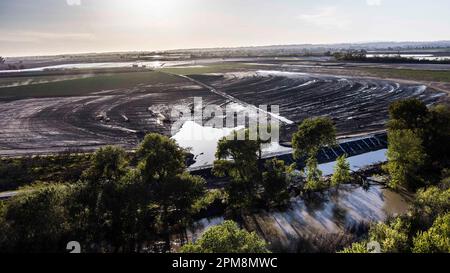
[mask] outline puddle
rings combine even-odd
[[[366,189],[356,185],[343,185],[335,196],[329,192],[325,193],[323,200],[306,201],[299,198],[293,199],[289,208],[283,211],[273,212],[264,211],[245,217],[244,222],[245,226],[257,231],[273,248],[287,252],[295,252],[299,240],[304,237],[328,234],[337,234],[356,226],[361,223],[379,222],[384,221],[390,216],[394,216],[406,213],[409,207],[409,202],[405,196],[394,192],[379,185],[373,185]],[[224,221],[223,217],[199,220],[188,232],[189,238],[194,240],[202,235],[209,227],[220,224]]]

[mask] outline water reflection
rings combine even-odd
[[[256,231],[270,244],[271,248],[286,252],[295,252],[298,248],[298,244],[302,239],[316,237],[321,235],[326,236],[333,234],[341,234],[350,230],[357,230],[361,224],[365,223],[385,221],[387,217],[405,213],[410,205],[407,196],[394,192],[378,184],[373,184],[365,191],[361,186],[353,185],[343,185],[336,194],[334,189],[306,200],[299,198],[293,199],[289,208],[283,211],[277,211],[273,212],[263,211],[254,215],[246,216],[241,224],[248,229]],[[222,217],[199,221],[189,232],[191,239],[198,238],[207,228],[225,221]]]

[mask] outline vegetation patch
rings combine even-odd
[[[51,97],[74,96],[79,96],[101,91],[131,88],[140,85],[161,84],[176,83],[181,80],[172,75],[151,71],[146,72],[133,72],[98,75],[86,78],[76,79],[45,83],[12,87],[0,88],[0,97],[11,97],[15,98],[34,97]]]
[[[363,71],[375,76],[385,78],[395,78],[409,80],[423,81],[446,82],[450,83],[450,71],[446,70],[445,71],[433,70],[426,70],[404,69],[382,68],[364,68]]]

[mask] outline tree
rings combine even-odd
[[[430,166],[429,169],[429,173],[434,174],[439,174],[444,168],[448,168],[450,164],[450,106],[441,104],[431,108],[428,116],[429,118],[422,135],[423,141],[423,145],[428,156]]]
[[[277,206],[286,204],[289,199],[288,182],[288,173],[291,172],[290,168],[285,165],[284,161],[275,159],[266,161],[264,171],[262,176],[264,191],[264,200],[269,206],[273,205]]]
[[[265,241],[259,238],[257,234],[253,232],[251,233],[239,228],[235,222],[231,221],[225,221],[223,224],[210,228],[194,243],[188,244],[182,247],[181,252],[188,253],[266,253],[268,252]]]
[[[258,164],[261,152],[261,141],[257,140],[250,140],[248,130],[245,130],[245,140],[237,139],[237,132],[233,132],[234,138],[226,137],[219,141],[216,154],[216,159],[214,163],[213,173],[217,176],[221,177],[228,176],[231,178],[231,183],[227,186],[227,190],[230,206],[234,208],[240,208],[251,207],[257,196],[257,191],[262,179]]]
[[[6,239],[0,249],[7,252],[49,252],[64,251],[68,240],[68,235],[70,228],[68,214],[64,204],[70,191],[68,186],[60,184],[42,185],[28,188],[21,193],[10,200],[3,212],[3,223]]]
[[[138,169],[140,170],[143,180],[147,187],[151,197],[159,206],[161,212],[160,219],[162,225],[161,229],[166,238],[167,248],[170,244],[170,239],[171,227],[177,226],[182,227],[186,227],[186,221],[190,219],[190,215],[191,209],[196,200],[202,197],[205,192],[205,182],[202,178],[188,174],[185,166],[186,152],[182,148],[177,145],[175,141],[159,134],[148,134],[138,148],[137,155],[140,160]]]
[[[389,111],[390,119],[388,123],[389,130],[398,130],[409,129],[414,130],[423,128],[427,120],[428,116],[428,111],[427,107],[424,103],[417,99],[413,98],[413,99],[402,100],[394,102],[389,106]]]
[[[105,199],[111,202],[106,206],[110,208],[110,232],[105,237],[110,241],[114,248],[114,251],[120,251],[129,253],[134,252],[139,252],[143,249],[148,249],[157,238],[159,213],[158,206],[155,201],[151,196],[142,180],[142,176],[138,170],[129,170],[115,185],[111,191],[105,192],[110,196]]]
[[[336,141],[336,131],[332,121],[328,118],[324,117],[318,117],[320,118],[308,119],[304,120],[299,127],[297,132],[293,136],[292,140],[292,144],[294,151],[294,157],[298,160],[305,156],[309,157],[316,156],[320,148],[324,146],[330,146],[335,145]]]
[[[340,184],[343,184],[348,182],[351,180],[350,165],[345,155],[341,155],[343,156],[338,157],[334,171],[333,175],[331,178],[331,185],[338,188]]]
[[[389,184],[389,186],[395,189],[401,186],[416,189],[424,183],[419,170],[424,165],[425,159],[425,153],[423,148],[421,139],[411,130],[390,130],[388,136],[388,150],[387,154],[388,162],[386,167],[391,177]]]
[[[156,197],[162,206],[164,212],[162,220],[167,222],[172,225],[177,225],[185,228],[192,220],[193,206],[198,199],[202,198],[205,194],[205,180],[199,176],[193,176],[186,172],[185,173],[180,174],[173,179],[170,179],[166,181],[161,189],[161,198]]]
[[[145,136],[137,151],[137,156],[140,160],[139,167],[148,182],[153,182],[158,183],[165,180],[167,178],[172,178],[184,172],[186,168],[185,162],[186,158],[186,151],[177,145],[175,141],[159,134],[152,133]]]
[[[306,182],[304,186],[304,190],[309,191],[315,191],[323,189],[324,185],[323,183],[322,172],[318,167],[318,163],[316,158],[315,157],[311,157],[307,159],[306,168]]]
[[[397,139],[391,136],[390,141],[396,141],[397,143],[403,143],[405,148],[408,141],[412,146],[411,139],[417,139],[413,142],[420,142],[422,158],[422,164],[416,166],[416,169],[411,180],[410,186],[414,189],[418,188],[421,184],[418,178],[426,178],[428,184],[435,184],[439,182],[441,173],[443,169],[449,166],[450,160],[449,156],[450,152],[450,145],[448,140],[450,139],[450,107],[443,105],[439,105],[430,109],[422,102],[416,99],[410,99],[399,101],[392,104],[389,109],[390,119],[388,125],[388,135],[395,135],[400,138],[404,137],[406,139]],[[396,145],[392,145],[393,149],[389,148],[390,152],[395,153],[400,157],[403,157],[403,152],[407,152],[407,149],[394,151]],[[409,133],[403,135],[400,131],[409,131]],[[415,147],[420,147],[416,143]],[[397,171],[396,176],[400,175]]]
[[[0,57],[0,64],[4,64],[5,63],[5,59],[1,56]]]
[[[116,229],[118,225],[116,216],[120,214],[123,209],[122,206],[127,207],[126,201],[120,196],[119,183],[122,178],[127,172],[128,162],[126,158],[126,153],[122,148],[111,146],[107,146],[100,149],[93,154],[91,160],[91,166],[83,173],[79,182],[74,188],[68,202],[68,209],[72,220],[72,232],[83,245],[84,251],[118,251],[122,241],[118,235],[121,232]]]
[[[128,163],[126,159],[126,153],[124,149],[117,147],[111,146],[107,146],[99,149],[93,156],[91,162],[91,166],[84,174],[84,178],[95,184],[102,183],[112,180],[116,180],[120,178],[126,171],[126,167]]]
[[[424,232],[419,232],[413,241],[414,246],[412,251],[415,253],[450,253],[450,213],[448,213],[443,216],[438,217],[431,228]]]

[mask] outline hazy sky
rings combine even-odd
[[[415,41],[450,40],[450,0],[444,0],[309,0],[111,0],[0,0],[0,55],[8,56],[46,54],[138,50],[152,50],[185,48],[285,44],[354,42],[377,41]]]

